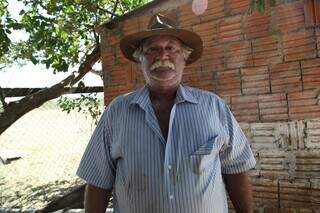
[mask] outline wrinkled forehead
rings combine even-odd
[[[158,36],[153,36],[148,38],[144,40],[141,44],[142,47],[146,47],[155,45],[159,44],[167,44],[176,45],[180,47],[181,45],[181,41],[177,38],[173,36],[160,35]]]

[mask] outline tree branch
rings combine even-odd
[[[0,100],[4,110],[7,108],[7,103],[5,101],[5,95],[1,87],[0,88]]]
[[[98,44],[89,55],[87,55],[79,67],[77,72],[75,72],[70,75],[62,81],[49,88],[44,89],[26,96],[19,101],[11,102],[7,105],[6,109],[0,114],[0,135],[8,128],[17,120],[25,114],[30,111],[34,109],[39,107],[47,101],[58,97],[62,95],[65,87],[71,87],[76,83],[86,74],[91,70],[93,65],[99,60],[100,56],[100,48]]]
[[[94,70],[93,68],[90,72],[100,77],[102,77],[102,70]]]
[[[114,15],[118,6],[119,0],[116,0],[116,1],[115,5],[113,9],[113,13]],[[113,14],[111,17],[111,20],[114,16]]]
[[[113,16],[117,17],[118,15],[112,12],[110,12],[110,11],[100,7],[97,5],[97,9],[102,10],[102,11],[107,13],[111,15],[112,16]]]

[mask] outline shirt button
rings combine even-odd
[[[173,199],[173,195],[171,195],[168,197],[172,200]]]
[[[170,165],[168,165],[168,169],[171,170],[172,168],[172,166]]]

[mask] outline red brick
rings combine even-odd
[[[223,89],[219,90],[217,88],[216,93],[220,96],[234,96],[241,95],[241,93],[240,88],[235,88],[237,89],[227,90],[221,90]]]
[[[258,100],[258,96],[254,95],[250,95],[252,96],[240,96],[232,97],[231,99],[232,105],[242,104],[251,103],[257,103]]]
[[[121,37],[119,33],[115,34],[113,31],[112,33],[110,33],[108,37],[106,42],[110,45],[113,46],[118,45],[120,41],[121,38],[119,37]]]
[[[270,114],[260,115],[261,122],[262,121],[268,121],[266,122],[275,121],[284,121],[288,120],[288,113],[283,113],[285,114]]]
[[[180,27],[183,28],[187,28],[196,24],[199,24],[201,21],[199,17],[195,15],[193,11],[192,12],[192,8],[191,4],[187,4],[180,6],[178,12],[179,10],[178,22],[180,23]]]
[[[314,3],[315,14],[316,26],[320,26],[320,2],[315,0]]]
[[[320,88],[320,59],[312,59],[314,60],[303,61],[301,62],[302,72],[303,83],[304,89]]]
[[[255,109],[253,106],[255,105],[253,104],[248,105],[250,104],[247,105],[252,108],[247,108],[244,106],[240,109],[232,109],[233,112],[236,117],[239,116],[244,116],[242,117],[249,116],[255,116],[255,119],[258,119],[258,109]]]
[[[254,39],[252,40],[252,44],[253,52],[256,53],[262,52],[275,50],[279,49],[279,38],[276,36],[268,36],[266,37]]]
[[[275,94],[265,95],[259,95],[259,97],[258,95],[259,103],[272,102],[277,102],[285,100],[286,102],[286,94],[284,93],[279,93]]]
[[[263,178],[252,178],[251,183],[252,181],[253,194],[254,200],[262,204],[266,205],[277,206],[278,195],[277,192],[277,181]]]
[[[247,41],[243,41],[239,42],[235,42],[228,45],[228,56],[230,57],[237,56],[250,53],[251,51],[251,43]]]
[[[241,69],[241,73],[242,87],[243,94],[262,94],[270,92],[269,80],[269,76],[267,67],[256,67],[254,68],[249,68]]]
[[[314,58],[317,56],[316,47],[316,39],[314,34],[313,31],[304,31],[300,32],[293,32],[288,34],[283,37],[283,44],[285,61],[290,61],[302,59]]]
[[[298,62],[293,62],[295,63],[289,63],[279,64],[271,66],[270,72],[271,82],[271,91],[274,92],[286,92],[294,90],[295,91],[301,91],[302,89],[302,83],[301,79],[300,66]]]
[[[138,17],[134,17],[127,20],[124,22],[122,27],[123,35],[128,35],[133,33],[136,32],[140,31],[140,25]]]
[[[257,66],[261,66],[271,64],[277,64],[282,62],[282,58],[278,55],[274,56],[270,56],[267,58],[258,58],[254,59],[254,65]]]
[[[251,48],[251,43],[246,41],[243,41],[239,42],[235,42],[228,45],[226,51],[226,64],[227,68],[238,68],[242,67],[251,66],[253,65],[253,62]]]
[[[260,114],[261,120],[266,121],[272,121],[287,120],[288,118],[288,112],[287,99],[285,94],[283,93],[277,93],[279,94],[261,95],[258,97],[259,101]]]
[[[292,100],[289,102],[290,106],[291,107],[304,106],[317,105],[318,101],[317,99],[304,99],[306,100],[301,101],[303,100]]]
[[[214,70],[224,70],[224,51],[223,47],[219,46],[212,46],[206,47],[203,51],[202,57],[199,59],[199,63],[203,66],[207,67],[211,67],[211,72],[213,67]]]
[[[314,26],[316,24],[315,13],[314,0],[306,0],[304,3],[304,8],[305,20],[306,26]]]
[[[198,34],[199,35],[200,35],[203,41],[204,48],[205,47],[214,45],[213,44],[213,39],[217,34],[217,27],[215,23],[213,22],[205,22],[207,23],[203,23],[196,25],[192,26],[192,30]]]
[[[111,86],[105,87],[104,91],[105,93],[105,103],[110,103],[113,99],[121,94],[124,94],[129,92],[132,91],[133,88],[126,85],[120,85],[116,86]]]
[[[224,85],[221,84],[224,84],[219,82],[219,84],[217,86],[217,90],[218,92],[222,91],[233,90],[240,91],[240,87],[239,84],[241,83],[234,81],[236,82],[232,82],[228,83],[227,81]]]
[[[243,116],[239,115],[235,115],[235,116],[237,120],[237,121],[242,122],[255,122],[259,121],[259,117],[258,114],[254,114],[252,115],[245,115]]]
[[[231,108],[235,116],[239,121],[243,121],[248,122],[258,121],[259,119],[258,107],[257,96],[237,96],[235,97],[231,97]]]
[[[212,79],[213,79],[211,71],[210,73],[208,72],[203,72],[200,70],[201,71],[190,73],[185,73],[183,76],[184,81],[187,82],[200,82],[202,83],[207,82],[212,83]]]
[[[314,34],[313,30],[305,30],[307,31],[303,31],[291,33],[285,34],[283,37],[283,45],[285,49],[292,47],[299,46],[303,46],[307,44],[314,43]]]
[[[271,15],[270,10],[268,10],[263,13],[263,14],[259,12],[255,12],[245,17],[244,22],[244,37],[247,39],[251,39],[260,37],[264,37],[268,36],[270,31],[271,31],[271,26],[270,21]]]
[[[222,85],[218,84],[216,88],[217,89],[217,93],[222,95],[226,95],[233,96],[241,94],[240,85],[240,83],[234,83],[232,84],[228,84]]]
[[[259,102],[259,107],[262,111],[262,109],[277,108],[281,108],[280,107],[284,109],[287,109],[287,103],[286,99],[281,100],[277,101],[261,102],[263,103]]]
[[[301,92],[292,92],[288,93],[288,99],[289,101],[298,100],[303,100],[301,101],[308,99],[317,99],[319,96],[319,91],[314,89],[310,90],[309,90]]]
[[[241,28],[242,15],[238,15],[236,16],[228,17],[222,20],[218,23],[218,37],[220,42],[226,42],[243,40],[243,36]]]
[[[242,88],[242,93],[246,95],[249,94],[247,95],[256,94],[264,94],[269,92],[269,85],[268,85],[264,87],[256,87],[246,88]]]
[[[233,15],[241,13],[247,12],[247,9],[248,11],[250,5],[250,1],[248,0],[229,0],[226,5],[227,11],[227,13]]]
[[[115,56],[113,48],[110,46],[106,46],[108,47],[101,47],[101,57],[103,67],[104,65],[108,67],[112,67],[110,66],[114,65],[115,61]]]
[[[317,42],[318,56],[320,56],[320,28],[319,27],[317,28],[316,29],[316,34]],[[320,22],[319,25],[320,26]]]
[[[277,85],[272,85],[272,92],[280,92],[297,91],[301,91],[302,89],[301,82],[296,82],[298,83],[292,83],[285,85],[281,84],[281,83]],[[284,81],[283,81],[284,84],[288,82]]]
[[[220,79],[227,78],[238,77],[239,81],[240,79],[240,71],[238,69],[235,69],[231,70],[225,70],[221,72],[218,72],[216,73],[218,78],[222,78]]]
[[[288,94],[289,110],[289,115],[291,119],[298,119],[305,118],[303,119],[312,118],[316,118],[320,117],[320,109],[319,94],[319,90],[311,90],[307,91],[294,93],[290,93]]]
[[[210,0],[212,1],[208,1],[208,7],[206,11],[202,14],[199,17],[202,23],[204,22],[208,22],[209,21],[218,19],[224,17],[224,2],[219,0]]]
[[[319,112],[320,114],[320,105],[317,104],[317,101],[316,104],[311,105],[307,106],[291,107],[289,107],[289,113],[291,114],[306,113],[315,112]]]
[[[312,193],[311,187],[309,182],[307,181],[298,180],[294,181],[290,181],[280,180],[279,182],[280,188],[279,193],[280,191],[280,203],[282,207],[289,207],[297,209],[298,208],[302,208],[306,206],[307,205],[312,205],[311,197]]]
[[[124,85],[128,83],[128,77],[129,71],[131,74],[131,67],[132,66],[123,64],[121,65],[112,67],[112,71],[108,72],[108,85],[112,86],[119,85]]]
[[[233,111],[237,111],[244,110],[242,111],[250,110],[254,110],[258,108],[258,103],[256,102],[249,102],[251,103],[243,104],[232,104],[232,109]],[[232,98],[231,99],[232,101]]]
[[[260,109],[260,111],[261,115],[265,115],[278,114],[287,114],[287,108],[281,107],[277,108],[276,107],[272,108]]]
[[[303,28],[304,28],[304,6],[302,1],[299,1],[291,3],[283,4],[278,5],[276,9],[276,15],[275,19],[276,23],[275,23],[277,28],[280,32],[285,33],[297,30]]]

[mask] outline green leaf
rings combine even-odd
[[[269,5],[272,7],[276,5],[276,0],[269,0]]]
[[[30,59],[31,61],[34,65],[38,63],[38,60],[33,56],[32,55]]]

